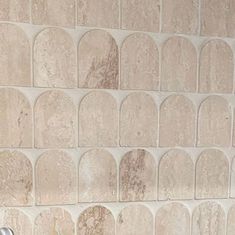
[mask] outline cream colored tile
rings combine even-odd
[[[228,214],[227,223],[227,235],[234,235],[235,227],[235,205],[233,204],[229,210]]]
[[[235,198],[235,157],[233,157],[233,159],[231,163],[231,180],[230,178],[231,182],[230,195],[232,198]]]

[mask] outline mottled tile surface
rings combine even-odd
[[[182,200],[193,199],[194,195],[194,165],[192,160],[189,154],[182,150],[176,150],[171,150],[164,154],[159,164],[159,171],[158,200]]]
[[[15,25],[6,23],[0,23],[0,85],[19,86],[31,86],[30,63],[30,46],[29,41],[26,35],[23,30],[19,27]],[[1,6],[1,0],[0,1]]]
[[[217,39],[218,40],[211,40],[203,46],[201,50],[200,59],[200,67],[199,88],[200,92],[205,93],[232,93],[233,89],[233,74],[234,76],[233,54],[232,50],[229,45],[225,42]]]
[[[197,84],[197,54],[196,49],[192,43],[187,39],[183,37],[176,36],[172,37],[165,42],[164,42],[162,50],[161,73],[161,91],[170,91],[191,92],[195,92]]]
[[[79,87],[86,88],[95,88],[114,89],[118,89],[118,62],[119,58],[118,53],[118,48],[116,43],[114,39],[108,32],[101,30],[91,30],[84,35],[81,39],[79,43],[78,52],[78,69]]]
[[[145,146],[152,147],[157,145],[158,120],[158,113],[156,105],[152,97],[146,93],[139,92],[135,92],[127,96],[123,102],[122,102],[120,114],[120,146],[138,146],[142,147]]]
[[[15,89],[9,88],[1,88],[0,91],[0,147],[18,147],[22,148],[27,147],[32,147],[32,111],[29,103],[26,97],[22,93]]]
[[[231,173],[230,171],[231,177],[230,179],[231,181],[230,196],[233,198],[235,198],[235,158],[234,156],[231,162]]]
[[[134,150],[126,153],[123,157],[120,164],[119,176],[120,188],[120,201],[139,201],[156,200],[156,184],[157,186],[156,177],[156,173],[157,169],[155,161],[152,155],[148,152],[142,149],[137,149],[139,150]]]
[[[34,66],[34,85],[40,87],[52,87],[73,88],[77,87],[76,66],[76,49],[74,43],[72,39],[64,30],[57,28],[47,28],[38,34],[34,42],[34,56],[33,60]]]
[[[82,235],[114,235],[115,233],[115,220],[112,214],[107,208],[100,206],[95,206],[87,209],[80,215],[77,224],[77,234]]]
[[[71,98],[61,91],[54,90],[45,92],[39,96],[37,100],[34,108],[35,130],[35,146],[38,148],[70,148],[75,146],[75,142],[77,130],[76,119],[76,113],[75,106],[72,101]]]
[[[233,206],[229,209],[227,221],[227,235],[234,235],[235,227],[235,205],[231,205]]]
[[[159,55],[158,48],[156,44],[152,38],[146,34],[139,33],[135,33],[126,38],[122,45],[121,50],[121,88],[124,89],[152,90],[157,90],[159,85]]]
[[[108,152],[104,150],[90,150],[83,155],[80,161],[79,166],[79,184],[78,188],[79,196],[79,202],[108,202],[117,200],[117,168],[116,163],[112,155]]]

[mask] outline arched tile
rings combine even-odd
[[[118,47],[116,43],[114,38],[107,32],[102,30],[91,30],[84,35],[81,39],[79,43],[78,52],[78,65],[79,87],[86,88],[93,88],[114,89],[118,89],[118,62],[119,58],[118,51]]]
[[[182,150],[175,149],[167,152],[162,158],[159,165],[159,183],[158,196],[159,200],[182,200],[193,199],[194,195],[194,165],[192,160],[189,154]]]
[[[32,22],[33,24],[42,25],[50,25],[66,27],[74,27],[75,25],[75,0],[30,0],[32,1],[31,6]]]
[[[170,0],[164,0],[162,3],[162,31],[166,33],[173,33],[192,34],[196,34],[198,33],[199,19],[199,0],[176,0],[178,1]]]
[[[197,84],[197,54],[196,49],[192,43],[187,39],[183,37],[175,36],[168,39],[163,45],[162,53],[161,86],[161,90],[166,91],[196,92]]]
[[[198,235],[198,234],[202,235],[206,235],[210,234],[211,235],[215,235],[219,234],[220,235],[225,235],[225,213],[223,209],[220,205],[215,202],[210,201],[212,202],[206,202],[202,203],[196,207],[193,213],[192,220],[192,235]]]
[[[35,172],[36,180],[36,201],[37,205],[48,205],[71,204],[76,204],[76,168],[72,158],[65,152],[56,150],[52,150],[44,153],[40,156],[36,164]]]
[[[146,93],[136,92],[127,96],[123,102],[121,106],[120,121],[120,146],[130,146],[153,147],[157,145],[158,120],[158,113],[156,105],[152,97]]]
[[[0,227],[8,227],[13,231],[15,235],[33,235],[32,226],[31,222],[28,216],[21,211],[17,209],[2,209],[0,213]]]
[[[120,213],[117,219],[117,225],[116,234],[119,235],[133,235],[131,234],[140,235],[153,235],[153,216],[147,207],[146,207],[142,205],[132,205],[124,208]]]
[[[31,162],[29,160],[23,153],[16,151],[12,152],[8,151],[2,151],[0,154],[0,206],[24,206],[31,205],[32,203],[33,173]]]
[[[3,86],[5,85],[10,86],[31,86],[30,63],[30,46],[29,41],[26,35],[21,28],[15,25],[6,23],[1,23],[0,26],[0,85]],[[1,6],[1,2],[5,2],[1,0],[0,4]]]
[[[198,146],[202,146],[206,147],[211,146],[215,146],[226,147],[230,146],[231,136],[231,111],[230,106],[226,100],[222,97],[218,96],[210,96],[202,102],[199,109],[198,120]]]
[[[85,147],[86,146],[94,146],[98,147],[107,146],[105,147],[117,146],[118,128],[118,110],[116,101],[109,93],[100,91],[91,92],[83,98],[80,104],[79,113],[79,146]]]
[[[156,170],[157,170],[155,161],[152,155],[148,152],[142,149],[133,150],[125,154],[122,159],[120,165],[120,195],[120,201],[139,201],[156,200],[156,184],[157,186],[156,177]]]
[[[189,99],[184,96],[180,95],[172,95],[167,98],[162,104],[160,108],[160,147],[173,147],[175,146],[192,147],[195,145],[195,133],[196,117],[196,113],[194,105]]]
[[[47,28],[38,34],[34,42],[34,85],[40,87],[52,87],[73,88],[77,87],[76,68],[76,52],[75,46],[72,39],[64,30],[57,28]]]
[[[144,1],[136,0],[128,1],[130,0],[121,0],[121,28],[124,29],[142,31],[158,32],[160,27],[160,1],[158,0],[148,0]]]
[[[119,28],[119,1],[117,0],[98,0],[100,1],[94,0],[78,0],[77,9],[78,7],[77,12],[78,12],[77,17],[78,25],[85,26],[95,27],[106,28]]]
[[[34,110],[35,120],[35,146],[38,148],[70,148],[75,146],[76,124],[76,112],[75,107],[70,97],[67,96],[64,92],[56,90],[51,91],[47,91],[40,95],[37,100],[35,106]]]
[[[235,158],[234,156],[231,164],[231,183],[230,196],[233,198],[235,198]]]
[[[233,63],[233,54],[232,50],[229,45],[225,42],[216,38],[215,40],[211,40],[204,45],[201,51],[200,60],[200,69],[199,84],[199,88],[200,92],[205,93],[232,93],[233,89],[233,77],[234,73],[233,72],[234,68]]]
[[[227,223],[227,235],[234,235],[235,227],[235,205],[232,205],[230,209],[229,208]]]
[[[99,234],[106,235],[114,235],[115,233],[115,220],[112,214],[107,208],[100,206],[93,206],[95,207],[90,207],[81,213],[81,214],[78,219],[77,228],[77,234],[80,235],[95,235]]]
[[[167,235],[171,234],[178,235],[189,235],[190,233],[190,215],[188,209],[183,205],[179,203],[171,203],[163,206],[157,211],[156,218],[156,235]]]
[[[211,198],[228,198],[229,178],[229,163],[227,158],[221,150],[209,149],[211,150],[206,150],[201,153],[197,162],[196,167],[196,198],[200,199]]]
[[[50,208],[49,210],[45,210],[43,211],[36,217],[34,225],[34,235],[43,235],[62,234],[75,235],[75,226],[70,214],[66,211],[64,209],[58,208]]]
[[[1,100],[0,107],[0,147],[17,147],[24,148],[32,146],[32,112],[30,104],[26,97],[22,93],[15,89],[9,88],[0,88],[0,102]]]
[[[152,38],[146,34],[139,33],[135,33],[126,38],[122,45],[121,52],[121,89],[129,89],[152,90],[157,90],[159,85],[159,55],[158,48],[156,44]]]
[[[79,186],[78,190],[79,194],[79,202],[111,202],[117,200],[117,168],[116,163],[113,157],[108,151],[102,150],[94,149],[96,150],[91,150],[85,153],[82,157],[79,164]]]

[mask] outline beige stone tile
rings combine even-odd
[[[31,86],[30,63],[30,46],[29,41],[26,35],[23,30],[19,27],[15,25],[6,23],[0,23],[0,85],[2,86],[6,85],[13,86]],[[1,1],[0,2],[0,10],[1,8]]]
[[[118,47],[116,43],[114,38],[107,32],[102,30],[91,30],[84,35],[81,39],[79,43],[78,50],[78,67],[79,87],[86,88],[93,88],[114,89],[118,89],[118,67],[119,62]]]
[[[64,30],[57,28],[47,28],[39,33],[35,39],[34,44],[34,61],[33,59],[34,67],[34,85],[40,87],[52,87],[73,88],[77,87],[76,66],[76,51],[74,43],[72,39]]]
[[[48,209],[50,210],[45,210],[43,211],[36,217],[34,225],[34,235],[60,235],[58,234],[65,235],[75,235],[75,226],[70,214],[67,211],[60,208],[54,208],[56,207],[52,208]]]
[[[76,169],[75,164],[69,154],[65,152],[56,150],[52,150],[44,153],[40,156],[36,163],[35,171],[36,170],[35,174],[36,180],[35,179],[36,187],[36,205],[48,205],[71,204],[76,204]]]
[[[227,158],[221,150],[210,149],[202,152],[197,162],[196,167],[196,199],[215,198],[228,198],[229,180],[229,163]]]
[[[235,205],[233,204],[229,210],[228,214],[227,223],[227,235],[234,235],[235,227]]]
[[[128,206],[123,209],[122,210],[118,216],[117,221],[116,234],[119,235],[148,235],[153,235],[153,216],[147,207],[146,207],[142,205],[132,205]]]
[[[98,0],[100,1],[94,0],[77,0],[77,19],[78,25],[85,26],[95,27],[106,28],[119,28],[119,1],[117,0]]]
[[[66,27],[74,27],[75,25],[75,0],[31,0],[31,6],[32,22],[33,24],[42,25],[50,25]]]
[[[198,146],[205,146],[203,147],[216,146],[226,147],[230,146],[231,138],[231,108],[227,101],[223,97],[219,96],[210,96],[202,102],[199,109],[198,120]]]
[[[79,202],[108,202],[117,201],[117,168],[116,163],[113,157],[108,151],[95,149],[87,152],[83,155],[80,161],[79,166],[79,184],[78,188],[79,198]]]
[[[29,101],[27,99],[22,93],[15,89],[9,88],[1,88],[0,91],[0,147],[18,147],[23,148],[32,146],[32,112]]]
[[[200,66],[199,87],[199,91],[203,93],[232,93],[233,89],[233,77],[234,73],[233,72],[234,68],[233,63],[233,53],[231,48],[227,43],[223,41],[218,39],[214,39],[206,43],[201,50],[200,61]]]
[[[159,31],[160,23],[160,1],[158,0],[147,0],[143,1],[141,0],[121,0],[121,25],[122,29],[135,30],[140,31],[144,31],[157,32]]]
[[[179,203],[171,203],[163,206],[157,211],[156,218],[156,229],[155,234],[158,235],[170,235],[168,234],[177,235],[189,235],[190,233],[190,215],[188,209],[183,205]]]
[[[124,89],[152,90],[158,90],[159,84],[159,53],[158,48],[156,44],[152,38],[146,34],[139,33],[135,33],[126,38],[122,45],[121,50],[121,88]]]
[[[225,214],[223,208],[218,204],[215,202],[210,201],[202,203],[200,205],[195,208],[193,213],[192,220],[192,235],[225,235]]]
[[[93,146],[98,147],[102,147],[107,146],[105,147],[117,146],[118,130],[118,109],[116,101],[113,96],[106,92],[98,91],[91,92],[83,98],[80,104],[79,111],[79,146],[84,147],[91,147]]]
[[[0,206],[26,206],[32,204],[32,199],[33,178],[32,167],[31,163],[28,159],[24,154],[17,151],[12,152],[8,151],[2,151],[0,154]]]
[[[90,207],[83,211],[79,217],[78,219],[77,226],[77,234],[82,235],[96,235],[100,234],[105,235],[114,235],[115,233],[115,220],[112,214],[107,208],[100,206],[93,206],[95,207]]]
[[[173,149],[164,154],[160,161],[159,168],[159,179],[158,200],[182,200],[193,199],[194,195],[194,165],[190,155],[183,150]]]
[[[198,33],[199,15],[199,0],[166,0],[162,1],[162,31],[165,33],[173,33],[192,34],[196,34]]]
[[[192,43],[187,39],[183,37],[175,36],[168,39],[163,45],[162,52],[161,75],[161,91],[170,91],[191,92],[195,92],[197,85],[197,54],[196,49]]]
[[[193,147],[195,144],[195,137],[196,113],[194,105],[189,99],[182,95],[171,95],[163,102],[160,108],[160,147],[173,147],[178,146],[189,147]]]
[[[201,35],[212,36],[230,37],[234,37],[235,35],[235,13],[234,15],[235,7],[235,1],[233,0],[222,1],[220,0],[205,0],[201,2]]]
[[[233,157],[233,159],[231,163],[231,180],[230,178],[231,182],[230,195],[231,198],[235,198],[235,157]]]
[[[14,235],[33,235],[32,229],[32,225],[30,221],[29,217],[20,210],[16,209],[2,209],[0,212],[0,227],[9,227],[14,233]]]
[[[47,91],[40,95],[37,100],[35,104],[34,110],[35,128],[35,147],[40,148],[70,148],[75,147],[75,137],[77,132],[76,117],[76,112],[75,107],[70,97],[63,92],[56,90],[51,91]]]
[[[127,96],[122,103],[121,107],[120,120],[120,146],[130,146],[149,147],[153,147],[157,145],[158,120],[158,113],[156,105],[152,97],[146,93],[139,92],[135,92]]]
[[[152,155],[148,152],[142,149],[133,150],[125,154],[122,159],[120,165],[120,172],[119,170],[120,178],[119,180],[120,184],[120,201],[139,201],[156,200],[156,187],[157,183],[156,176],[157,166],[156,168],[156,163]]]
[[[29,22],[30,6],[30,1],[28,0],[1,0],[0,3],[0,20],[20,22]]]

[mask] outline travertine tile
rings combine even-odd
[[[77,228],[77,234],[80,235],[99,235],[97,234],[104,235],[114,235],[115,233],[115,220],[112,214],[107,208],[100,206],[95,206],[89,208],[82,212],[78,219]]]
[[[84,35],[81,39],[79,43],[78,52],[78,69],[79,87],[86,88],[93,88],[114,89],[118,89],[118,69],[119,63],[118,47],[116,43],[114,38],[107,32],[102,30],[91,30]]]
[[[108,151],[102,150],[94,149],[96,150],[91,150],[85,153],[82,157],[79,164],[79,184],[78,188],[79,198],[79,202],[109,202],[117,200],[117,168],[116,163],[113,157]]]
[[[119,170],[120,178],[119,180],[120,184],[120,201],[139,201],[156,200],[156,184],[157,186],[156,177],[156,171],[157,169],[155,161],[152,155],[148,152],[142,149],[133,150],[125,154],[122,159],[120,165],[120,172]]]
[[[91,92],[83,98],[80,104],[79,113],[79,146],[86,147],[93,146],[100,147],[107,146],[105,147],[117,146],[118,130],[118,109],[116,101],[109,93],[100,91]]]
[[[201,51],[200,60],[200,66],[199,87],[199,91],[203,93],[232,93],[233,89],[233,72],[234,68],[233,63],[233,54],[232,50],[229,45],[225,42],[216,38],[215,40],[211,40],[204,45]]]
[[[14,233],[14,235],[33,235],[32,229],[32,225],[28,216],[21,211],[16,209],[2,209],[0,212],[0,227],[9,227]]]
[[[95,27],[106,28],[119,28],[119,1],[117,0],[98,0],[100,1],[94,0],[77,0],[77,19],[78,25],[85,26]]]
[[[158,235],[171,235],[169,234],[176,235],[189,235],[190,233],[190,215],[188,209],[183,205],[179,203],[171,203],[163,206],[157,211],[156,218],[156,229],[155,234]]]
[[[143,31],[157,32],[159,31],[160,23],[160,1],[158,0],[144,0],[146,1],[140,0],[121,0],[121,25],[122,29],[134,30]]]
[[[199,109],[198,120],[198,146],[202,146],[206,147],[211,146],[221,146],[226,147],[230,146],[231,138],[231,111],[230,106],[226,100],[222,97],[218,96],[210,96],[202,102]]]
[[[36,170],[35,174],[36,180],[35,179],[36,187],[36,205],[48,205],[71,204],[76,204],[76,169],[75,164],[72,159],[70,155],[65,152],[56,150],[52,150],[46,152],[41,155],[36,163],[35,171]]]
[[[161,91],[172,91],[191,92],[195,92],[197,84],[197,53],[195,48],[193,44],[187,39],[183,37],[175,36],[168,39],[163,45],[162,53],[161,76]]]
[[[167,98],[162,104],[160,108],[160,147],[173,147],[175,146],[192,147],[195,145],[195,137],[196,113],[194,105],[189,99],[184,96],[180,95],[172,95]]]
[[[157,90],[159,85],[159,55],[158,48],[156,44],[152,38],[146,34],[139,33],[135,33],[126,38],[122,45],[121,50],[121,89],[129,89],[152,90]]]
[[[32,196],[33,178],[32,167],[31,163],[24,154],[17,151],[12,152],[8,151],[0,152],[0,206],[24,206],[31,205],[32,201]]]
[[[75,235],[75,226],[70,214],[66,211],[60,208],[52,208],[48,210],[45,210],[38,215],[35,220],[34,227],[34,235],[60,235],[58,234],[65,235]]]
[[[9,88],[1,88],[0,91],[0,147],[18,147],[23,148],[32,146],[32,111],[29,103],[27,99],[22,93],[15,89]]]
[[[235,35],[235,13],[234,15],[235,7],[235,1],[233,0],[222,1],[220,0],[203,0],[201,3],[201,35],[212,36],[230,37],[234,37]]]
[[[76,112],[75,107],[70,97],[67,96],[64,92],[56,90],[51,91],[47,91],[40,95],[37,100],[34,108],[35,128],[35,147],[40,148],[70,148],[75,146],[75,137],[77,132],[76,117]]]
[[[234,235],[235,227],[235,205],[232,205],[230,209],[229,208],[227,223],[227,235]]]
[[[121,106],[120,121],[120,146],[127,146],[152,147],[157,145],[158,120],[158,113],[156,105],[152,97],[146,93],[139,92],[135,92],[127,96],[123,102]]]
[[[186,152],[182,150],[175,149],[169,151],[164,155],[160,161],[159,168],[159,179],[158,200],[182,200],[193,199],[194,195],[194,165],[190,155],[186,153]]]
[[[132,206],[128,206],[123,209],[122,210],[118,216],[117,221],[116,234],[119,235],[148,235],[153,235],[153,216],[147,207],[146,207],[142,205],[130,205]]]
[[[199,11],[199,0],[166,0],[162,1],[162,31],[166,33],[175,33],[192,34],[196,34],[198,33]]]
[[[225,235],[225,215],[224,211],[220,205],[215,202],[204,202],[195,208],[192,218],[192,235]]]
[[[196,167],[196,199],[215,198],[228,198],[229,180],[229,163],[227,158],[221,150],[209,149],[211,150],[206,150],[201,153],[197,162]]]
[[[235,198],[235,157],[233,157],[233,159],[231,163],[231,181],[230,196],[233,198]]]
[[[73,88],[77,87],[76,66],[76,51],[75,46],[72,39],[64,30],[57,28],[47,28],[38,34],[34,42],[34,61],[33,59],[34,66],[34,85],[40,87],[52,87]]]
[[[31,86],[30,63],[30,46],[29,41],[26,35],[21,28],[15,25],[6,23],[1,23],[0,26],[0,85],[19,86]],[[1,5],[2,0],[0,4]]]
[[[32,18],[32,22],[33,24],[42,25],[50,25],[66,27],[74,27],[75,25],[75,0],[31,0],[31,4],[32,6],[31,10]]]

